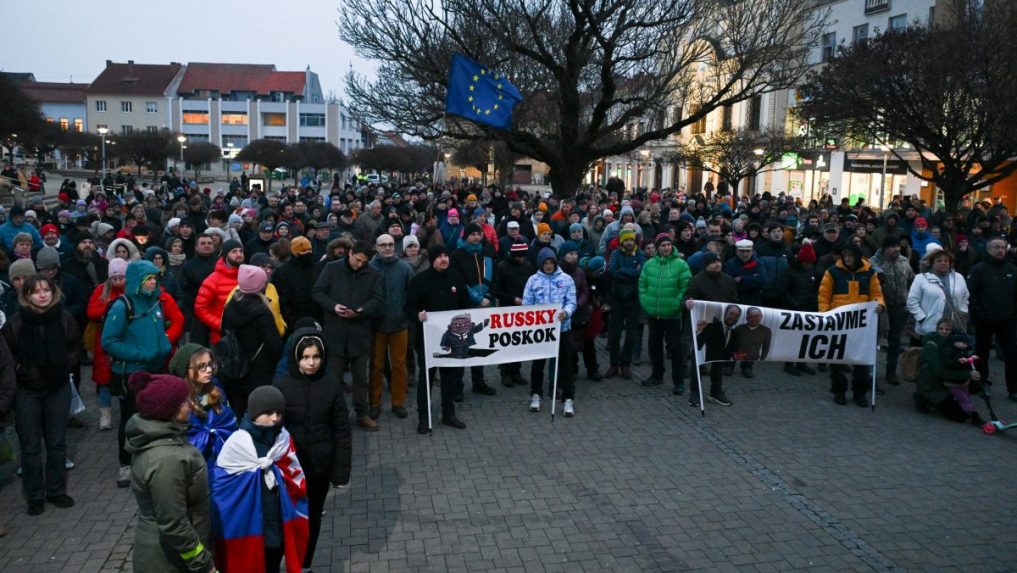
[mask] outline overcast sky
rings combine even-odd
[[[331,90],[343,98],[343,79],[351,64],[359,72],[373,75],[374,65],[356,57],[351,47],[340,41],[337,24],[339,0],[296,0],[289,2],[274,0],[177,0],[159,3],[135,0],[4,0],[3,32],[0,36],[0,69],[7,72],[32,72],[38,81],[90,82],[104,69],[106,60],[154,64],[200,62],[275,64],[279,71],[302,71],[309,65],[319,76],[326,98]]]

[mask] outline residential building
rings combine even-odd
[[[86,100],[86,89],[88,84],[74,83],[39,82],[30,81],[19,84],[20,89],[30,98],[39,104],[41,113],[48,122],[58,124],[65,131],[71,130],[81,132],[88,131]]]
[[[172,128],[167,120],[166,99],[176,93],[185,69],[181,63],[159,64],[136,64],[132,59],[125,63],[117,63],[107,60],[105,69],[86,89],[87,124],[93,132],[105,127],[112,134],[125,134],[148,131],[153,132]]]

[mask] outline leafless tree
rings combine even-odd
[[[678,132],[715,109],[766,92],[795,85],[805,71],[808,53],[819,41],[827,15],[812,3],[782,0],[420,0],[343,0],[340,11],[339,34],[363,56],[380,62],[374,81],[352,72],[347,79],[347,92],[353,108],[365,121],[393,126],[396,130],[429,139],[441,137],[504,141],[510,150],[549,164],[551,185],[558,195],[573,195],[592,162],[603,157],[625,153]],[[516,108],[512,128],[506,131],[478,125],[443,113],[451,56],[459,51],[507,76],[525,98]]]
[[[760,131],[744,129],[732,130],[716,130],[704,138],[695,137],[681,147],[673,159],[682,160],[691,166],[717,174],[728,186],[732,194],[738,195],[739,183],[744,179],[780,168],[780,161],[784,153],[796,148],[796,141],[786,135],[783,130],[777,128]]]

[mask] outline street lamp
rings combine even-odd
[[[102,139],[102,157],[103,175],[103,179],[105,179],[106,171],[106,135],[109,130],[105,127],[101,127],[97,130],[100,135]]]
[[[890,152],[890,147],[885,144],[880,144],[878,147],[884,151],[883,159],[881,179],[880,199],[879,204],[879,209],[884,209],[884,199],[887,165]]]
[[[184,160],[183,155],[183,151],[185,147],[183,144],[188,139],[182,134],[176,137],[177,140],[180,145],[180,163],[183,163]]]

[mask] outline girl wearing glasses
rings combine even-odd
[[[187,439],[201,454],[210,468],[214,463],[225,442],[238,426],[236,417],[226,398],[225,391],[215,377],[217,365],[210,350],[197,344],[190,343],[180,347],[170,361],[169,368],[171,373],[187,381],[190,388],[191,413],[187,433]]]

